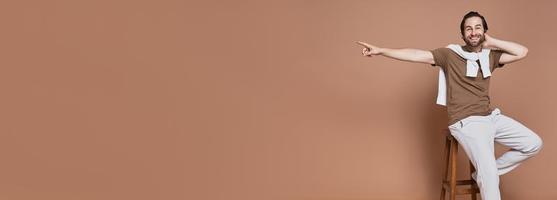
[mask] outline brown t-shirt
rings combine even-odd
[[[444,70],[447,83],[447,109],[449,120],[449,125],[457,122],[469,116],[488,116],[494,108],[490,107],[489,86],[490,77],[484,78],[480,69],[476,77],[466,77],[466,60],[448,48],[438,48],[431,51],[433,55],[435,64],[431,66],[439,66]],[[501,67],[505,64],[500,64],[499,60],[503,52],[500,50],[491,50],[489,55],[490,63],[490,71],[492,72],[497,68]],[[473,52],[465,46],[462,46],[462,49],[467,52]],[[478,59],[478,64],[480,64]]]

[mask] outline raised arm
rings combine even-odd
[[[487,34],[483,34],[485,35],[485,40],[483,44],[484,48],[500,49],[506,52],[502,54],[498,63],[505,64],[517,61],[522,59],[526,57],[528,50],[527,48],[519,44],[513,42],[497,39],[492,37]]]
[[[362,42],[355,42],[365,48],[361,51],[364,56],[371,57],[375,55],[383,55],[383,56],[403,61],[422,63],[429,64],[435,64],[433,56],[431,52],[424,50],[407,48],[399,49],[382,48]]]

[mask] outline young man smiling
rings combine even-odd
[[[542,147],[542,140],[537,134],[519,122],[502,114],[500,109],[491,107],[489,95],[489,84],[491,72],[509,63],[515,62],[526,57],[528,49],[519,44],[494,38],[487,34],[488,26],[484,17],[477,12],[466,13],[460,24],[461,36],[466,45],[453,45],[428,51],[416,49],[396,49],[382,48],[362,42],[356,42],[364,47],[362,54],[368,57],[379,55],[404,61],[424,63],[439,67],[439,86],[437,103],[447,107],[449,121],[448,126],[451,133],[459,142],[477,170],[473,177],[477,182],[483,200],[500,200],[499,176],[512,170],[524,161],[538,153]],[[497,159],[494,154],[494,141],[511,148]]]

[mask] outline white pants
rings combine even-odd
[[[458,141],[477,170],[476,179],[479,187],[482,200],[500,200],[499,180],[499,176],[512,170],[518,166],[523,161],[538,153],[542,147],[542,140],[538,135],[519,122],[502,114],[500,109],[496,108],[489,116],[470,116],[455,123],[449,126],[450,132]],[[511,148],[511,149],[496,159],[494,149],[494,142],[499,143]]]

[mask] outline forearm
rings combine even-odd
[[[386,57],[387,57],[403,61],[416,62],[425,62],[429,63],[430,59],[432,63],[433,58],[430,52],[418,49],[413,49],[409,48],[399,49],[381,48],[380,50],[380,54]]]
[[[504,51],[515,56],[525,57],[528,51],[528,50],[526,47],[516,43],[508,41],[492,38],[492,40],[491,42],[493,47]]]

